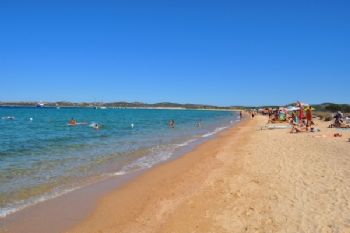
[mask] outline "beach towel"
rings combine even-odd
[[[350,128],[335,128],[336,130],[343,131],[350,131]]]
[[[291,125],[273,125],[267,124],[269,125],[266,125],[260,128],[262,129],[260,130],[265,129],[286,129],[291,128]]]

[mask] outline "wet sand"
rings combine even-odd
[[[350,135],[350,131],[342,131],[343,138],[333,138],[334,129],[326,129],[326,123],[320,123],[321,133],[311,133],[290,134],[288,129],[259,130],[268,120],[261,116],[246,122],[221,134],[217,138],[203,144],[187,155],[153,169],[122,188],[107,195],[100,200],[96,208],[87,219],[73,228],[69,232],[197,232],[346,232],[350,232],[350,208],[349,204],[350,182],[350,143],[346,141]]]

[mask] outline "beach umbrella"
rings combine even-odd
[[[287,111],[297,111],[301,109],[298,107],[293,106],[289,106],[287,109]]]

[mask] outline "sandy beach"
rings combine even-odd
[[[311,133],[290,134],[288,129],[260,130],[267,120],[264,116],[259,116],[254,119],[243,122],[239,125],[223,133],[216,138],[201,145],[186,155],[174,161],[158,166],[119,189],[110,193],[99,200],[96,208],[87,219],[69,231],[74,233],[87,232],[211,232],[350,232],[350,208],[349,204],[350,182],[350,143],[346,141],[350,136],[350,131],[340,131],[326,128],[327,122],[317,122],[321,132]],[[332,137],[335,132],[341,132],[343,137],[338,138]]]
[[[350,1],[188,1],[19,1],[0,1],[0,18],[3,23],[0,47],[0,187],[0,233],[350,233],[350,43]]]

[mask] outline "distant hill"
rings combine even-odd
[[[57,102],[44,102],[46,107],[54,107],[58,106],[63,107],[98,107],[121,108],[172,108],[195,109],[245,109],[272,108],[276,108],[281,107],[276,105],[260,106],[232,106],[226,107],[209,105],[201,104],[181,104],[169,102],[164,102],[151,104],[139,102],[110,102],[106,103],[102,102],[81,102],[77,103],[75,102],[59,101]],[[345,113],[350,113],[350,104],[323,103],[321,104],[316,104],[312,105],[317,111],[328,112],[332,112],[341,111]],[[0,102],[0,107],[3,106],[34,107],[37,105],[37,102]],[[287,104],[285,106],[295,105],[293,104]]]
[[[324,104],[315,105],[311,105],[318,111],[322,111],[333,112],[340,111],[346,113],[350,113],[350,104],[344,104],[326,103],[322,103]]]
[[[106,103],[102,102],[83,102],[79,103],[63,101],[57,102],[43,102],[46,107],[54,107],[58,106],[63,107],[93,107],[126,108],[172,108],[195,109],[230,109],[230,107],[222,107],[210,105],[196,104],[182,104],[167,102],[165,102],[150,104],[139,102],[110,102]],[[35,107],[37,104],[37,102],[0,102],[0,107],[2,106],[31,107]]]

